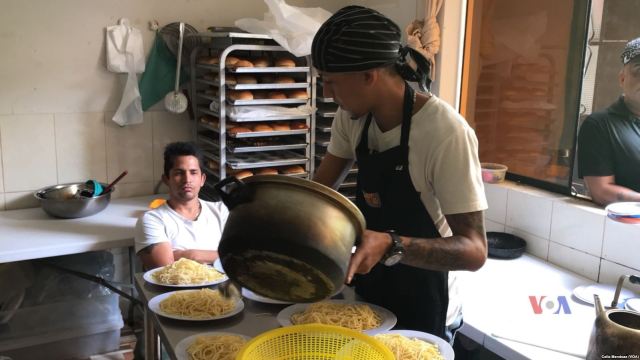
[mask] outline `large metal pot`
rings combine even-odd
[[[636,356],[640,355],[640,313],[616,308],[623,280],[628,277],[632,283],[640,284],[640,277],[624,275],[620,277],[614,300],[612,304],[612,309],[605,311],[598,295],[594,295],[594,299],[596,312],[596,318],[590,339],[587,355],[587,360],[593,360],[607,358],[611,358],[617,356]]]
[[[260,295],[279,300],[297,302],[311,302],[324,299],[339,291],[343,286],[352,248],[365,229],[365,220],[358,208],[341,194],[325,186],[308,180],[278,175],[251,176],[242,181],[231,176],[216,185],[216,189],[230,212],[218,249],[222,264],[229,277],[243,286]]]
[[[98,213],[106,208],[110,202],[111,194],[116,188],[111,187],[108,191],[97,196],[89,197],[79,195],[82,190],[86,189],[86,183],[66,183],[47,187],[40,189],[33,194],[41,205],[42,209],[48,214],[55,217],[71,219],[72,218],[80,218],[90,216]],[[101,183],[104,188],[108,184]]]

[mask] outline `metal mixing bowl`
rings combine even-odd
[[[39,201],[44,211],[51,216],[62,218],[79,218],[93,215],[105,209],[110,201],[111,194],[114,190],[113,186],[108,192],[95,197],[88,197],[80,195],[81,191],[89,188],[85,183],[67,183],[46,187],[36,191],[34,195]],[[108,184],[101,183],[104,188]]]

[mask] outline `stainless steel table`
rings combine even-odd
[[[245,306],[243,312],[229,318],[210,321],[182,321],[162,317],[150,311],[145,304],[145,354],[147,360],[159,359],[159,339],[172,359],[177,359],[174,349],[181,340],[187,337],[198,333],[216,331],[226,331],[241,334],[252,337],[280,326],[276,319],[277,314],[288,305],[265,304],[244,298]],[[135,283],[140,299],[146,304],[155,296],[162,293],[177,290],[174,288],[164,287],[146,283],[140,274],[135,274]],[[355,295],[351,288],[345,287],[339,298],[353,299]]]

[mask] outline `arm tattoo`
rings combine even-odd
[[[412,238],[406,243],[404,262],[405,264],[422,268],[436,270],[456,270],[467,269],[469,266],[469,259],[479,248],[478,241],[464,235],[454,235],[450,237],[430,239]],[[467,229],[466,233],[476,233],[485,238],[485,231],[483,213],[482,211],[475,212],[461,215],[455,217],[456,227],[462,229]]]

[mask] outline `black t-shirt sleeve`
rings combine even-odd
[[[578,140],[578,167],[579,177],[590,176],[609,176],[614,175],[614,166],[613,151],[609,142],[607,129],[600,126],[598,122],[595,118],[590,117],[585,120],[580,129]]]

